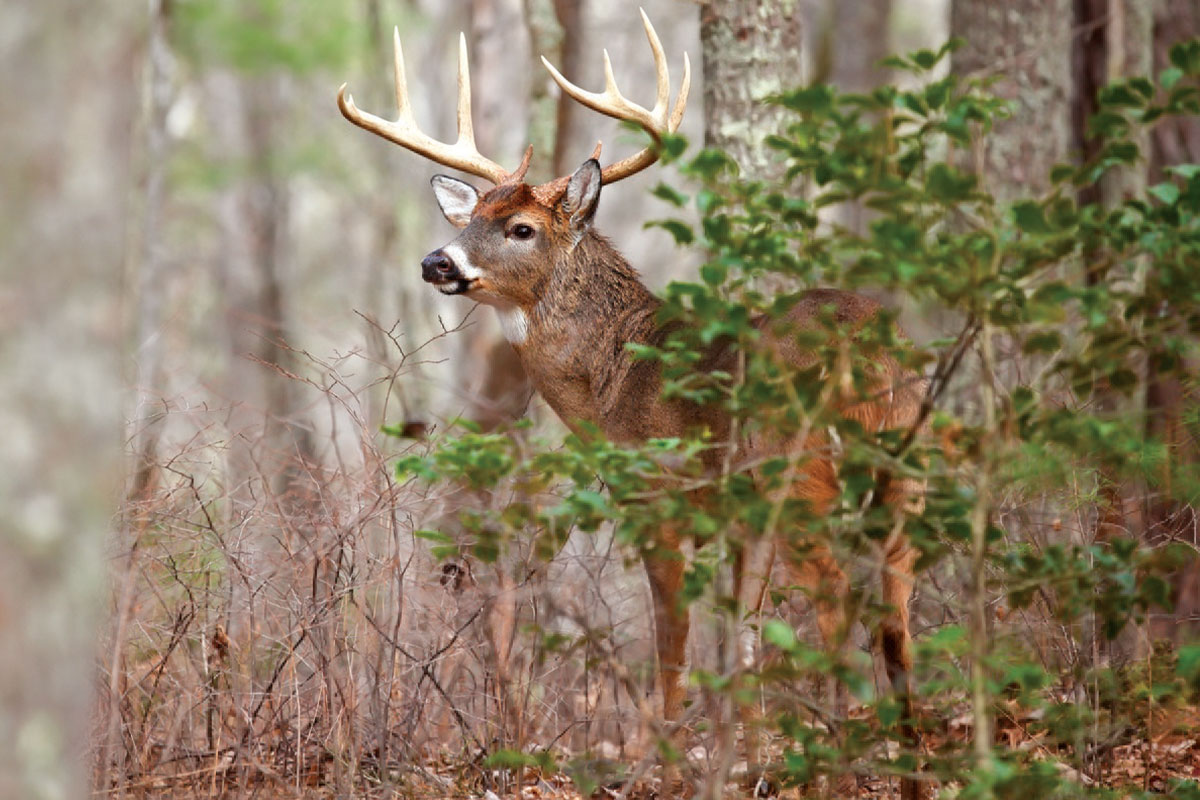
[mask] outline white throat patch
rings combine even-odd
[[[504,336],[512,345],[521,345],[527,340],[529,321],[527,315],[518,305],[495,305]]]

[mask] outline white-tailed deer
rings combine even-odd
[[[422,278],[442,292],[496,307],[505,333],[537,390],[568,426],[593,425],[614,441],[633,444],[654,437],[682,437],[703,429],[717,442],[729,441],[732,420],[721,408],[662,398],[660,371],[653,362],[633,360],[626,344],[660,345],[668,334],[655,319],[662,302],[640,282],[637,272],[592,225],[602,187],[649,167],[658,157],[654,146],[601,169],[597,151],[573,175],[532,187],[524,182],[533,147],[511,173],[477,152],[472,131],[465,40],[460,39],[458,141],[450,146],[420,133],[411,114],[397,32],[395,68],[399,119],[393,123],[357,109],[343,85],[337,97],[342,113],[355,124],[444,165],[481,177],[496,186],[485,193],[454,177],[434,176],[433,189],[444,216],[463,232],[422,260]],[[772,560],[779,555],[796,583],[810,590],[820,631],[829,646],[839,646],[846,634],[847,579],[826,546],[797,548],[795,536],[780,535],[773,541],[746,541],[737,565],[737,598],[744,611],[760,608]],[[912,664],[908,614],[914,554],[902,532],[903,514],[920,505],[920,485],[895,479],[881,489],[897,520],[881,559],[882,598],[890,610],[876,634],[890,679],[912,719],[908,679]],[[678,602],[686,564],[679,554],[683,531],[665,528],[645,565],[652,593],[665,722],[680,719],[686,692],[686,647],[689,629],[688,609]],[[786,440],[759,433],[738,441],[733,463],[753,464],[783,454],[796,466],[787,496],[806,501],[814,514],[829,514],[840,491],[828,435],[822,431]],[[685,109],[691,71],[685,54],[683,82],[673,107],[669,102],[670,80],[660,41],[643,11],[642,17],[657,69],[657,102],[648,110],[626,99],[618,90],[605,52],[606,89],[593,94],[571,84],[543,58],[543,62],[564,93],[600,113],[636,123],[656,141],[677,129]],[[879,357],[871,399],[846,399],[838,411],[872,431],[916,425],[925,383],[890,358]],[[822,316],[831,313],[842,328],[853,330],[880,310],[875,302],[841,290],[811,290],[783,320],[794,331],[817,327]],[[801,368],[815,365],[817,357],[777,325],[758,320],[764,343],[782,360]],[[728,345],[716,344],[706,354],[699,368],[736,373],[737,353]],[[763,763],[762,739],[747,726],[746,739],[751,768]],[[753,667],[752,633],[739,645],[747,667]],[[712,449],[708,466],[717,472],[729,454]],[[920,796],[916,780],[903,781],[903,797]]]

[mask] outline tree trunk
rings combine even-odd
[[[1051,166],[1066,159],[1070,151],[1071,44],[1071,0],[955,0],[951,6],[951,35],[965,40],[965,45],[953,54],[951,68],[962,77],[999,77],[990,90],[1013,103],[1013,117],[999,121],[986,139],[977,139],[969,155],[981,183],[996,199],[1001,209],[1017,197],[1048,190]],[[975,762],[982,764],[991,759],[994,716],[986,663],[990,636],[989,591],[986,570],[988,547],[986,533],[993,514],[993,461],[988,459],[978,478],[976,505],[972,513],[972,557],[969,565],[968,620]],[[1004,383],[996,358],[996,337],[986,323],[979,338],[980,374],[980,401],[987,436],[995,436],[995,382]]]
[[[784,186],[787,166],[766,144],[766,137],[783,129],[786,117],[783,109],[764,102],[769,96],[800,84],[803,76],[803,27],[799,4],[780,0],[711,0],[700,7],[700,29],[704,94],[704,145],[722,150],[737,163],[743,179],[762,181],[775,190]],[[719,755],[714,774],[707,778],[705,797],[720,797],[737,757],[737,725],[742,722],[744,747],[750,772],[762,768],[763,739],[757,725],[756,699],[749,702],[727,690],[714,699],[721,718],[716,737]],[[725,569],[716,591],[733,599],[733,611],[717,618],[718,660],[724,673],[735,680],[758,659],[757,638],[743,636],[745,615],[757,613],[736,596],[731,569]],[[738,544],[748,550],[762,550],[749,540]],[[750,645],[749,653],[742,649],[742,641]]]
[[[780,109],[762,102],[766,97],[799,84],[803,74],[802,50],[803,26],[798,4],[781,0],[714,0],[701,6],[701,38],[703,59],[705,115],[705,145],[722,149],[736,161],[745,177],[781,184],[785,173],[785,165],[765,144],[766,136],[781,130],[785,116]]]
[[[107,718],[99,743],[97,785],[108,789],[113,771],[120,786],[124,781],[125,748],[121,746],[121,711],[125,673],[125,635],[133,601],[131,589],[146,517],[139,506],[149,499],[159,471],[157,451],[165,409],[161,394],[163,387],[163,309],[166,291],[162,222],[169,154],[166,120],[173,98],[172,73],[174,66],[169,37],[171,5],[165,0],[149,0],[147,53],[144,74],[145,115],[143,131],[144,179],[136,271],[135,366],[135,405],[130,423],[134,463],[126,495],[127,504],[122,546],[126,547],[111,655],[108,661]]]
[[[475,98],[475,131],[480,150],[503,163],[516,165],[529,141],[537,141],[530,107],[532,73],[525,58],[514,57],[514,53],[530,52],[529,43],[518,34],[535,29],[528,19],[531,3],[518,0],[473,0],[470,37],[473,69],[472,79]],[[488,431],[513,423],[523,415],[533,391],[514,349],[501,335],[493,314],[478,315],[474,329],[461,335],[462,346],[459,351],[458,385],[469,405],[464,415]],[[552,137],[535,148],[535,163],[549,165],[554,149]],[[531,119],[531,125],[513,124],[523,116]]]
[[[163,414],[161,394],[163,374],[163,317],[165,267],[162,243],[162,219],[169,152],[166,118],[173,99],[172,73],[173,61],[168,34],[170,6],[165,0],[150,0],[150,25],[144,90],[147,102],[143,134],[145,174],[137,274],[137,309],[135,334],[136,397],[131,436],[135,461],[129,499],[136,501],[144,499],[152,486],[156,469],[156,452]]]
[[[890,22],[893,0],[875,0],[871,2],[834,2],[830,28],[826,31],[829,56],[829,82],[842,91],[860,93],[869,91],[888,82],[891,73],[879,64],[890,52]]]
[[[1182,541],[1200,547],[1200,523],[1195,508],[1200,502],[1200,498],[1179,498],[1177,476],[1181,471],[1195,470],[1200,461],[1200,434],[1186,422],[1186,409],[1195,408],[1200,399],[1195,392],[1198,363],[1185,363],[1178,372],[1164,375],[1149,369],[1146,389],[1147,435],[1167,446],[1168,457],[1158,480],[1152,483],[1145,510],[1146,534],[1148,542]],[[1156,183],[1164,179],[1167,165],[1200,162],[1200,119],[1189,117],[1160,120],[1152,130],[1149,153],[1149,181]],[[1152,622],[1150,633],[1153,638],[1169,638],[1179,643],[1195,633],[1200,612],[1200,559],[1194,558],[1173,577],[1174,613]],[[1153,25],[1152,67],[1156,75],[1169,66],[1168,56],[1171,46],[1200,34],[1200,3],[1195,0],[1165,0],[1159,4]]]
[[[842,92],[867,93],[889,81],[890,71],[879,64],[889,53],[890,23],[892,0],[877,0],[872,3],[834,2],[831,13],[826,15],[819,45],[822,53],[819,62],[828,66],[828,74],[823,78]],[[860,235],[865,232],[872,216],[860,200],[851,200],[836,206],[836,220],[845,228]],[[889,305],[896,305],[896,297],[880,297]]]
[[[991,89],[1014,104],[1013,118],[999,122],[981,151],[974,154],[983,181],[1002,204],[1019,194],[1035,193],[1046,190],[1051,166],[1067,159],[1072,146],[1069,107],[1071,80],[1070,48],[1072,17],[1071,0],[955,0],[951,6],[951,34],[967,43],[953,55],[952,69],[962,75],[1001,76]]]
[[[1098,143],[1087,136],[1087,124],[1098,108],[1097,92],[1111,81],[1150,73],[1152,18],[1149,4],[1135,0],[1075,0],[1075,25],[1080,34],[1072,46],[1075,88],[1072,106],[1073,137],[1078,151],[1084,160],[1092,159],[1098,151]],[[1104,540],[1119,536],[1140,535],[1144,525],[1131,488],[1122,485],[1118,477],[1111,473],[1102,475],[1101,497],[1096,529],[1096,539]],[[1084,188],[1079,194],[1080,203],[1098,203],[1106,207],[1115,206],[1145,189],[1146,167],[1139,165],[1110,171],[1097,185]],[[1095,401],[1096,411],[1111,414],[1140,412],[1120,395],[1106,387],[1099,387]],[[1110,281],[1110,277],[1089,272],[1084,275],[1087,282]],[[1133,650],[1134,642],[1119,643],[1116,649],[1126,656]],[[1145,277],[1138,273],[1130,278],[1134,284],[1141,284]],[[1144,151],[1149,141],[1143,136],[1137,143]],[[1123,288],[1137,290],[1136,285]]]

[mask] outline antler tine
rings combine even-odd
[[[415,121],[406,82],[399,31],[394,29],[394,49],[395,92],[398,111],[398,120],[389,121],[357,108],[345,83],[339,88],[337,100],[342,114],[352,123],[435,162],[485,179],[498,185],[515,175],[479,153],[475,144],[470,103],[470,79],[465,36],[460,34],[459,49],[457,141],[452,145],[438,141],[421,132]]]
[[[471,92],[467,44],[464,33],[460,32],[459,42],[457,127],[458,137],[457,144],[464,145],[475,148],[472,116],[471,111]]]
[[[652,50],[656,72],[656,103],[650,115],[656,119],[661,118],[666,122],[664,115],[668,107],[670,91],[670,82],[668,65],[660,40],[643,8],[639,8],[645,31]]]
[[[623,96],[616,83],[607,49],[603,52],[605,75],[605,90],[601,93],[587,91],[570,82],[543,56],[542,62],[562,91],[580,103],[600,113],[622,120],[635,122],[659,144],[664,133],[674,133],[682,119],[690,86],[690,61],[684,53],[684,76],[675,105],[670,108],[670,77],[665,55],[659,37],[644,10],[639,9],[654,59],[656,74],[656,103],[651,111]],[[605,184],[620,180],[646,168],[657,160],[657,154],[652,147],[602,169],[602,179]]]
[[[393,32],[394,56],[394,80],[395,96],[398,113],[398,119],[407,125],[415,127],[415,120],[413,116],[412,106],[409,102],[401,40],[398,27],[394,25]]]

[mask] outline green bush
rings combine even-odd
[[[1098,533],[1097,520],[1117,497],[1151,488],[1185,504],[1198,496],[1195,470],[1148,434],[1142,394],[1148,370],[1195,384],[1185,369],[1200,330],[1200,165],[1173,165],[1166,180],[1116,205],[1080,204],[1079,191],[1120,170],[1143,168],[1137,135],[1157,119],[1200,111],[1200,43],[1177,46],[1158,82],[1138,78],[1105,88],[1091,131],[1102,143],[1089,163],[1054,168],[1048,192],[1001,205],[964,158],[1006,110],[981,84],[931,74],[952,47],[893,60],[892,66],[915,74],[918,86],[848,96],[825,86],[796,89],[771,100],[791,111],[791,123],[769,142],[787,162],[788,183],[774,186],[742,179],[727,155],[668,139],[663,154],[686,177],[686,189],[661,184],[654,193],[674,208],[696,207],[698,227],[679,217],[652,222],[706,257],[697,280],[668,286],[662,322],[684,322],[661,348],[638,346],[633,355],[661,363],[668,395],[726,407],[744,432],[835,428],[844,453],[838,513],[821,520],[771,491],[796,466],[783,459],[762,466],[766,486],[739,470],[707,475],[700,466],[705,436],[619,447],[592,430],[552,444],[476,433],[447,437],[397,467],[402,479],[457,482],[475,489],[506,488],[513,501],[501,510],[470,512],[476,556],[491,561],[502,555],[510,536],[536,540],[536,553],[550,559],[572,530],[594,531],[608,524],[633,551],[655,548],[655,530],[667,520],[682,525],[698,544],[687,577],[686,600],[731,610],[717,578],[745,532],[795,531],[799,541],[824,541],[849,566],[875,550],[891,519],[869,499],[881,474],[918,478],[927,483],[926,506],[906,531],[920,551],[918,593],[936,576],[941,604],[918,631],[916,693],[927,738],[920,754],[905,745],[896,700],[875,694],[869,659],[853,652],[840,657],[809,646],[774,619],[761,630],[775,657],[751,682],[700,674],[695,679],[712,691],[760,691],[768,698],[783,783],[807,783],[826,773],[895,774],[924,769],[961,798],[1112,796],[1102,757],[1120,737],[1143,735],[1153,707],[1194,701],[1197,646],[1183,647],[1174,665],[1129,676],[1118,662],[1094,659],[1153,609],[1170,607],[1169,573],[1193,553],[1148,543],[1136,529],[1117,535]],[[778,317],[815,285],[886,291],[915,316],[934,311],[951,332],[913,342],[897,335],[891,312],[850,339],[831,316],[818,331],[794,332],[817,357],[808,369],[784,363],[757,344],[756,315]],[[882,354],[925,373],[930,380],[920,426],[910,430],[867,431],[833,412],[830,383],[863,393]],[[814,726],[830,709],[801,698],[796,688],[833,676],[865,709],[834,725]],[[740,375],[696,371],[698,348],[719,339],[736,343],[745,362]],[[869,211],[863,232],[836,224],[837,207],[853,202]],[[1037,746],[1020,748],[988,733],[998,721],[1017,725]],[[868,590],[856,598],[868,622],[884,610]],[[687,494],[703,484],[713,501],[699,508]],[[1194,782],[1171,787],[1175,797],[1197,797]],[[957,737],[948,721],[966,715],[969,732]],[[1197,434],[1194,408],[1185,420]]]

